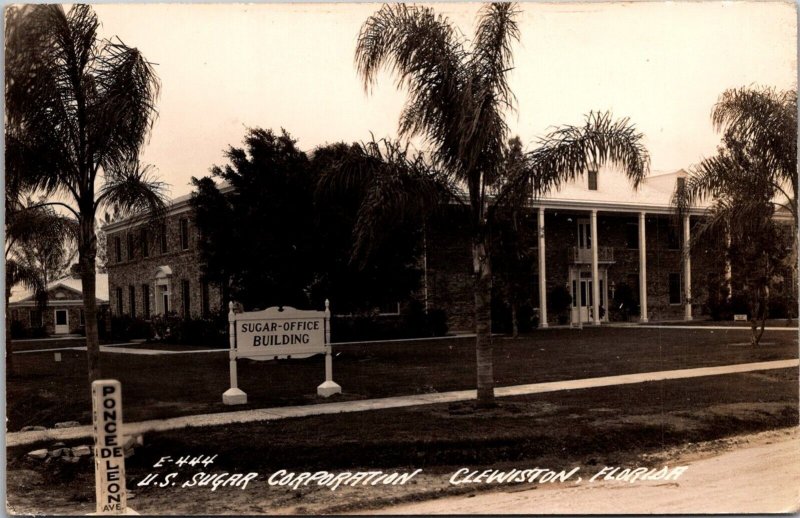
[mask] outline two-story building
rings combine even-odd
[[[640,321],[692,319],[700,313],[706,298],[708,285],[724,275],[724,256],[718,249],[689,248],[692,229],[707,208],[707,204],[696,207],[679,221],[671,202],[676,187],[687,176],[683,170],[666,173],[651,173],[635,191],[626,177],[611,167],[605,167],[598,172],[590,171],[559,189],[531,202],[522,215],[537,235],[533,245],[536,258],[531,289],[531,300],[539,315],[539,327],[547,327],[558,321],[558,315],[548,314],[548,299],[555,289],[563,286],[571,297],[571,308],[567,311],[569,323],[590,325],[610,321],[610,307],[617,289],[623,285],[633,291]],[[451,329],[470,329],[472,325],[472,265],[467,231],[451,225],[429,231],[426,264],[428,307],[446,308]]]
[[[703,216],[705,206],[696,207],[679,222],[670,203],[676,187],[687,176],[683,170],[649,175],[635,191],[623,174],[609,167],[589,172],[544,197],[531,201],[525,212],[527,223],[536,229],[536,269],[530,290],[532,303],[538,310],[541,328],[557,322],[557,315],[548,315],[548,298],[557,286],[565,287],[572,299],[569,322],[596,325],[609,320],[609,310],[616,288],[624,284],[635,293],[641,321],[690,319],[700,313],[710,278],[724,274],[724,256],[717,250],[688,250],[693,225]],[[221,290],[202,279],[197,232],[187,194],[170,202],[165,221],[155,227],[142,218],[118,221],[105,226],[108,242],[109,295],[112,314],[148,318],[170,312],[195,319],[221,307]],[[472,271],[469,239],[464,230],[450,224],[432,227],[426,236],[423,290],[426,307],[445,309],[451,330],[472,329]]]
[[[104,227],[107,237],[107,264],[109,279],[109,299],[112,316],[126,315],[149,320],[155,315],[174,313],[185,318],[200,318],[210,315],[212,311],[218,310],[221,304],[220,290],[204,279],[201,273],[198,236],[190,203],[191,195],[184,195],[169,202],[165,218],[155,224],[143,217],[129,218],[110,223]]]

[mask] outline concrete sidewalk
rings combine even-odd
[[[341,402],[214,413],[129,423],[124,424],[124,433],[130,435],[192,427],[213,426],[285,419],[318,415],[375,410],[471,400],[476,398],[476,390],[457,391]],[[509,397],[565,390],[571,390],[668,380],[798,367],[800,359],[775,361],[630,374],[502,387],[497,387],[495,391],[496,397]],[[6,433],[6,445],[10,447],[48,440],[68,440],[92,437],[92,425],[72,428]]]

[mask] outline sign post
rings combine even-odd
[[[98,380],[93,382],[91,388],[92,392],[95,472],[96,486],[96,515],[124,515],[139,514],[127,507],[127,499],[122,427],[122,403],[120,382],[116,380]]]
[[[237,313],[233,312],[233,303],[229,303],[230,375],[231,386],[223,395],[223,403],[227,405],[245,404],[247,395],[238,387],[236,358],[247,358],[260,361],[294,358],[306,358],[316,354],[325,354],[325,380],[317,389],[318,395],[325,397],[341,392],[341,387],[332,380],[332,361],[330,339],[330,314],[329,301],[325,300],[325,311],[304,311],[289,307],[272,307],[262,311]]]
[[[242,390],[238,388],[238,379],[236,357],[236,315],[234,311],[234,303],[229,301],[229,312],[228,316],[229,322],[229,341],[230,349],[229,353],[230,369],[230,387],[227,391],[223,393],[223,404],[228,405],[247,404],[247,395]]]
[[[325,363],[325,381],[317,387],[317,392],[319,396],[327,397],[341,392],[341,386],[334,382],[332,372],[332,354],[330,340],[330,315],[329,300],[326,299],[325,304]]]

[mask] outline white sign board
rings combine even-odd
[[[260,360],[267,360],[279,358],[305,358],[314,354],[325,353],[327,320],[324,311],[303,311],[288,307],[280,308],[275,307],[262,311],[236,314],[236,357]]]
[[[230,388],[222,394],[223,403],[227,405],[239,405],[247,403],[247,394],[238,387],[237,358],[247,358],[257,360],[269,360],[283,358],[304,358],[321,353],[325,353],[325,381],[317,387],[317,394],[325,398],[342,392],[341,386],[333,381],[330,339],[330,303],[325,300],[325,311],[306,311],[288,307],[273,307],[262,311],[235,313],[233,301],[229,302],[229,330],[230,352]]]
[[[734,317],[734,321],[747,321],[747,315],[745,314],[735,314]]]
[[[95,442],[94,450],[96,489],[96,515],[111,515],[128,514],[122,430],[122,403],[120,382],[115,380],[99,380],[93,382],[91,387],[92,393],[94,438]]]

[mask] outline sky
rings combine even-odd
[[[365,19],[379,8],[380,4],[110,4],[94,6],[102,24],[101,37],[117,37],[130,46],[138,47],[155,66],[161,82],[158,117],[141,159],[157,168],[160,179],[171,185],[171,197],[191,193],[190,177],[207,176],[212,166],[225,164],[224,151],[231,145],[240,146],[248,127],[285,128],[306,152],[326,143],[360,141],[397,135],[398,117],[406,97],[390,73],[382,73],[375,88],[367,94],[356,72],[353,59],[358,32]],[[654,172],[668,172],[687,167],[714,153],[720,140],[708,117],[717,98],[725,89],[751,85],[768,85],[783,89],[797,88],[796,16],[793,2],[636,2],[632,3],[522,3],[519,17],[520,41],[514,44],[514,66],[509,79],[517,100],[515,110],[506,114],[512,135],[518,135],[530,150],[538,138],[559,125],[580,123],[590,110],[611,110],[616,118],[627,117],[643,132]],[[458,27],[467,39],[471,38],[479,4],[432,4]]]

